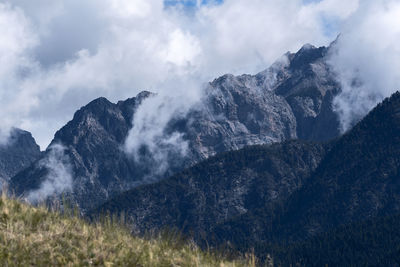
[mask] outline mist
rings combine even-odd
[[[397,90],[400,90],[400,25],[399,21],[400,13],[400,1],[389,0],[387,1],[364,1],[358,10],[346,22],[342,27],[342,32],[335,45],[329,62],[335,71],[340,82],[342,89],[341,93],[334,99],[334,109],[338,114],[340,119],[342,133],[347,130],[362,118],[379,102],[390,95]]]
[[[188,149],[188,143],[183,137],[182,133],[177,132],[167,133],[165,131],[169,123],[176,118],[184,118],[186,114],[200,103],[204,96],[204,91],[202,87],[207,85],[201,85],[195,80],[182,79],[174,81],[174,87],[160,92],[159,94],[155,94],[143,101],[143,102],[134,113],[133,126],[129,133],[124,145],[125,152],[133,157],[135,161],[139,163],[144,160],[151,160],[153,164],[152,172],[149,176],[162,175],[169,167],[168,161],[173,153],[176,160],[187,155]]]
[[[59,144],[52,144],[49,148],[45,158],[41,159],[38,164],[40,168],[45,168],[48,173],[45,177],[45,179],[37,190],[30,191],[26,198],[27,201],[31,203],[37,203],[42,202],[53,196],[59,196],[63,193],[66,193],[72,191],[72,184],[73,180],[72,169],[70,164],[69,157],[65,153],[65,147]]]

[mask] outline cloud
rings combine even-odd
[[[135,112],[133,120],[133,127],[130,131],[124,145],[125,152],[132,156],[138,164],[145,162],[153,168],[148,176],[158,176],[164,174],[169,168],[172,161],[179,165],[179,160],[187,154],[188,150],[188,143],[180,132],[167,132],[167,125],[174,119],[183,118],[202,98],[200,87],[196,80],[182,80],[174,82],[174,87],[163,91],[146,99],[138,108]],[[172,84],[171,81],[166,84]]]
[[[379,1],[363,1],[361,8],[348,19],[342,28],[342,33],[336,44],[330,62],[334,69],[337,73],[342,85],[342,92],[334,101],[334,107],[340,116],[342,131],[346,130],[365,115],[369,111],[380,101],[385,97],[389,96],[395,91],[400,89],[400,24],[398,19],[400,16],[400,2],[395,0],[381,0]]]
[[[37,37],[32,31],[30,23],[24,16],[22,10],[16,8],[12,8],[8,5],[0,4],[0,27],[1,31],[0,52],[0,97],[1,101],[0,118],[0,143],[4,143],[7,139],[10,131],[13,125],[18,122],[18,116],[15,116],[16,111],[12,104],[20,99],[18,98],[24,91],[16,86],[25,74],[25,72],[35,67],[30,58],[30,49],[37,44]]]
[[[199,33],[202,44],[208,55],[205,59],[204,65],[208,66],[213,72],[219,75],[227,72],[237,74],[260,71],[265,68],[287,51],[299,49],[306,42],[315,43],[319,45],[329,42],[322,32],[322,26],[319,21],[318,14],[306,11],[311,10],[311,5],[304,6],[301,1],[279,1],[275,0],[263,1],[259,0],[243,1],[237,1],[231,0],[217,6],[203,6],[197,15],[201,29]],[[290,14],[289,20],[286,14]]]
[[[189,85],[183,87],[201,91],[203,83],[225,73],[253,73],[264,69],[288,50],[295,51],[305,43],[320,45],[328,44],[332,36],[325,35],[324,18],[333,18],[339,22],[346,19],[352,11],[354,0],[348,2],[348,9],[338,1],[326,0],[305,5],[301,0],[286,1],[274,0],[228,0],[216,5],[198,5],[194,12],[188,12],[177,5],[166,8],[162,0],[51,0],[39,0],[34,3],[30,0],[11,0],[0,4],[0,43],[10,45],[0,45],[1,64],[0,71],[0,106],[0,127],[5,134],[10,126],[20,127],[32,132],[43,149],[49,143],[55,131],[65,124],[79,107],[100,96],[104,96],[114,101],[134,96],[143,89],[156,92],[161,97],[174,95],[177,88],[189,80]],[[174,101],[174,107],[166,113],[173,114],[175,110],[185,109],[193,93],[187,90],[178,94],[181,101]],[[190,85],[197,82],[197,86]]]
[[[62,194],[68,192],[72,190],[72,169],[70,164],[69,157],[65,153],[65,149],[62,145],[58,144],[53,144],[48,148],[48,153],[44,159],[41,159],[39,163],[40,167],[47,169],[48,173],[46,176],[39,189],[29,192],[29,193],[26,199],[31,203],[37,203],[45,200],[49,197]]]

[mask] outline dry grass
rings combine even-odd
[[[93,265],[106,266],[256,266],[254,257],[233,261],[227,261],[212,254],[203,252],[194,245],[186,244],[161,237],[151,240],[146,240],[139,238],[133,237],[125,227],[111,222],[113,220],[107,219],[102,223],[90,224],[77,217],[48,211],[45,207],[34,207],[6,197],[3,195],[0,199],[0,266],[89,266]]]

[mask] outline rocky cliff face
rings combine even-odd
[[[40,148],[39,147],[32,136],[29,132],[14,128],[11,133],[10,137],[7,143],[0,146],[0,190],[3,183],[9,181],[9,179],[22,170],[30,165],[35,161],[41,156]]]
[[[306,45],[301,48],[297,54],[288,54],[289,63],[284,72],[285,79],[275,85],[275,93],[280,96],[284,97],[290,106],[293,113],[296,119],[297,125],[296,133],[298,138],[304,140],[327,141],[339,135],[339,125],[337,116],[332,110],[332,101],[335,95],[339,93],[340,87],[330,67],[325,61],[329,53],[329,47],[323,47],[317,48],[310,45]]]
[[[262,144],[266,144],[296,138],[296,120],[292,112],[290,107],[283,97],[278,96],[272,91],[266,89],[255,84],[255,77],[246,75],[236,77],[232,75],[225,75],[211,82],[207,89],[205,103],[201,109],[193,112],[188,115],[192,123],[187,126],[185,138],[190,141],[191,148],[196,156],[195,158],[204,159],[217,153],[225,151],[240,149],[247,145]]]
[[[325,61],[327,48],[317,48],[307,45],[295,54],[288,54],[266,70],[256,75],[243,75],[239,76],[225,75],[210,83],[200,104],[183,117],[172,119],[164,131],[166,134],[179,133],[188,144],[188,153],[182,157],[177,157],[176,153],[169,153],[165,161],[170,166],[165,175],[177,172],[202,160],[221,152],[239,149],[247,145],[264,144],[299,138],[310,140],[326,140],[338,135],[338,121],[331,107],[331,100],[339,89]],[[65,147],[64,154],[70,160],[69,167],[73,180],[72,197],[83,210],[91,208],[122,192],[140,184],[148,183],[148,177],[152,181],[162,179],[163,175],[154,176],[151,170],[155,167],[152,161],[135,161],[123,151],[122,147],[130,129],[134,124],[133,115],[136,109],[151,93],[144,92],[134,98],[114,104],[103,98],[99,98],[76,112],[72,121],[56,133],[52,145],[59,144]],[[48,168],[41,162],[14,176],[11,182],[13,189],[19,194],[26,194],[38,188],[49,176]]]

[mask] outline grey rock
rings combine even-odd
[[[186,135],[186,139],[190,141],[190,146],[193,153],[192,158],[196,161],[207,158],[218,153],[231,150],[236,150],[248,145],[261,144],[267,144],[296,138],[296,120],[288,104],[285,99],[255,84],[256,80],[254,76],[244,75],[237,77],[230,75],[225,75],[211,82],[207,90],[203,106],[198,110],[191,113],[188,116],[191,122],[185,131]]]
[[[310,45],[306,45],[295,54],[288,54],[290,63],[285,70],[285,78],[275,89],[276,94],[284,97],[291,107],[297,122],[297,138],[305,140],[326,141],[331,139],[340,135],[338,118],[332,109],[332,100],[340,91],[340,86],[334,74],[326,60],[330,49],[325,47],[316,48]]]

